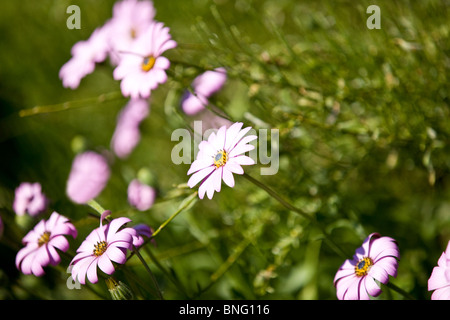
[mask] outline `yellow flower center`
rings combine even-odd
[[[147,72],[153,68],[154,64],[155,64],[156,58],[152,56],[147,56],[146,58],[145,56],[141,65],[142,70],[146,72]]]
[[[216,167],[217,168],[221,167],[225,165],[228,159],[228,155],[226,151],[222,150],[220,150],[214,157],[214,164]]]
[[[107,247],[107,243],[104,241],[100,241],[102,242],[97,242],[96,246],[95,244],[94,247],[93,254],[98,257],[99,256],[100,256],[106,251]]]
[[[38,240],[38,243],[39,247],[47,243],[48,243],[48,242],[50,238],[51,233],[47,231],[43,233]]]
[[[131,28],[130,33],[131,38],[134,39],[137,37],[136,30],[133,28]]]
[[[372,259],[368,257],[365,257],[361,259],[355,267],[355,274],[359,277],[361,277],[367,275],[368,272],[373,264],[373,263]]]

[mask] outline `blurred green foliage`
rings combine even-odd
[[[401,254],[398,276],[393,282],[419,299],[429,299],[427,280],[450,239],[449,68],[449,1],[435,0],[413,1],[357,1],[223,0],[155,1],[156,19],[168,26],[179,47],[164,53],[171,61],[168,81],[151,94],[151,115],[141,124],[142,140],[127,160],[114,160],[112,178],[97,200],[115,216],[127,215],[135,222],[145,222],[156,228],[168,218],[191,191],[176,186],[186,183],[189,165],[174,165],[169,157],[176,142],[170,140],[173,129],[189,127],[193,119],[183,115],[178,101],[195,76],[208,69],[225,66],[230,77],[224,89],[212,101],[235,121],[242,121],[256,129],[275,128],[280,130],[280,168],[275,176],[259,176],[261,164],[246,168],[246,172],[269,186],[298,207],[314,216],[330,233],[333,240],[347,251],[349,259],[369,233],[376,232],[397,239]],[[79,231],[79,237],[71,242],[71,254],[98,222],[87,215],[93,209],[71,203],[65,194],[65,184],[75,152],[81,149],[108,150],[118,113],[128,100],[120,97],[102,102],[96,101],[99,96],[120,91],[119,83],[112,78],[112,68],[107,61],[85,78],[77,90],[64,89],[58,77],[59,68],[70,58],[70,48],[78,41],[87,39],[93,30],[111,17],[114,0],[82,0],[78,1],[26,0],[0,2],[0,102],[0,215],[5,223],[5,232],[0,241],[0,298],[95,299],[108,294],[104,283],[72,290],[67,289],[69,254],[57,268],[47,267],[43,278],[21,275],[14,266],[14,259],[22,238],[29,229],[17,226],[11,206],[15,189],[22,181],[39,181],[51,201],[51,209],[72,219]],[[336,299],[333,277],[343,261],[322,240],[321,232],[303,218],[287,210],[262,190],[242,177],[236,176],[236,188],[225,187],[210,200],[201,200],[179,215],[155,238],[157,246],[147,245],[142,253],[156,277],[166,299]],[[126,196],[127,183],[143,168],[150,170],[159,189],[158,202],[147,212],[136,212],[129,207]],[[140,289],[133,286],[135,278],[151,287],[151,281],[139,260],[133,257],[117,275],[139,293]],[[61,104],[67,101],[79,107],[20,118],[19,111],[37,106]],[[68,30],[66,9],[71,3],[81,7],[81,30]],[[381,29],[368,30],[366,8],[374,3],[381,8]],[[385,288],[379,299],[403,298]],[[86,98],[95,99],[79,104],[75,103]]]

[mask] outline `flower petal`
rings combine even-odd
[[[230,187],[233,188],[235,184],[235,181],[232,173],[225,165],[223,168],[222,177],[223,181]]]
[[[105,273],[111,275],[115,271],[114,267],[112,263],[107,255],[103,254],[103,255],[99,257],[98,261],[98,265],[101,270]]]
[[[193,174],[188,181],[187,185],[191,188],[192,188],[198,183],[211,174],[215,169],[214,165],[209,167],[205,168]]]

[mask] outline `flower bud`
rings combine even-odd
[[[111,277],[105,280],[105,281],[113,300],[131,300],[135,297],[134,296],[130,288],[125,284],[121,281],[117,281],[117,280]]]

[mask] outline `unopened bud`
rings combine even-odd
[[[135,297],[134,296],[130,288],[125,284],[121,281],[117,281],[117,280],[111,277],[105,280],[105,281],[113,300],[131,300]]]

